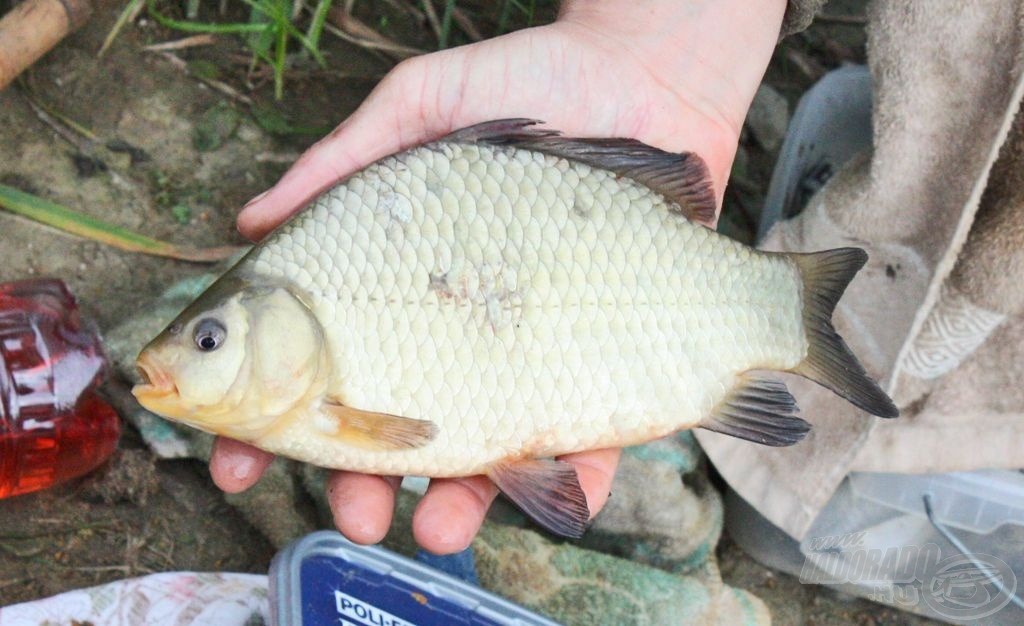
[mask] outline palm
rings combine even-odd
[[[569,135],[630,136],[670,149],[697,148],[718,142],[721,129],[672,90],[657,81],[637,59],[602,40],[561,24],[517,33],[473,46],[427,57],[410,69],[410,74],[419,75],[408,82],[413,103],[418,100],[420,119],[427,124],[438,124],[430,130],[441,132],[487,119],[519,114],[537,117]]]

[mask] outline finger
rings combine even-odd
[[[437,554],[449,554],[459,552],[467,548],[479,530],[486,513],[497,494],[497,489],[491,481],[482,475],[455,479],[433,479],[413,515],[413,533],[417,543],[427,551]]]
[[[361,544],[374,544],[380,542],[387,533],[392,521],[396,491],[399,487],[401,479],[397,477],[386,477],[350,472],[340,471],[332,473],[328,480],[327,491],[328,501],[333,514],[335,524],[341,533],[353,542]]]
[[[302,155],[274,187],[255,198],[243,208],[238,217],[238,229],[249,239],[258,240],[289,216],[337,181],[381,158],[405,148],[442,135],[450,129],[438,116],[426,113],[423,101],[424,81],[428,79],[425,65],[412,60],[399,65],[385,77],[356,111],[329,134]]]
[[[212,479],[219,488],[228,493],[237,493],[249,488],[256,483],[273,460],[274,455],[245,443],[223,437],[217,437],[214,442],[209,464]]]
[[[572,464],[576,469],[579,482],[586,496],[591,519],[603,508],[609,496],[614,476],[621,454],[621,448],[610,448],[573,453],[561,456],[558,460]]]

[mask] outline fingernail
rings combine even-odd
[[[258,202],[267,196],[270,191],[270,188],[252,198],[244,205],[242,209],[243,211],[252,205]]]
[[[251,475],[255,465],[255,460],[249,456],[239,456],[231,460],[231,474],[236,480],[243,481],[247,480]]]

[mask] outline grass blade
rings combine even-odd
[[[508,27],[510,22],[513,6],[513,2],[510,0],[504,0],[502,5],[497,27],[497,35],[505,34],[508,30]]]
[[[306,38],[313,49],[319,49],[319,41],[333,0],[319,0],[312,17],[311,22],[307,30]]]
[[[5,185],[0,185],[0,207],[19,215],[75,235],[128,251],[195,262],[215,262],[228,257],[241,249],[236,246],[224,246],[209,248],[197,248],[177,245],[151,238],[72,210],[50,201]]]
[[[281,100],[283,97],[283,83],[286,60],[286,54],[288,39],[288,32],[284,29],[280,29],[276,49],[276,58],[273,66],[274,70],[275,96],[276,100]]]
[[[289,35],[297,40],[302,46],[306,48],[320,66],[325,66],[326,63],[319,49],[313,45],[307,37],[293,25],[290,19],[290,11],[282,11],[282,6],[266,0],[242,0],[242,2],[250,7],[267,15],[271,21],[266,27],[276,29],[283,29]]]
[[[229,34],[263,32],[269,26],[265,24],[241,23],[217,24],[176,20],[165,16],[156,9],[155,0],[147,0],[147,13],[163,26],[187,32],[202,33],[214,33]]]
[[[455,0],[447,0],[441,23],[441,31],[439,37],[439,49],[446,49],[449,45],[453,15],[453,11],[455,6]]]
[[[106,51],[113,42],[125,25],[127,23],[137,16],[141,8],[143,0],[130,0],[120,14],[104,41],[97,55],[98,57],[102,57]]]

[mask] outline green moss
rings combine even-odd
[[[694,437],[688,430],[671,437],[661,439],[642,445],[626,448],[625,452],[642,461],[650,461],[667,463],[681,473],[689,473],[696,468],[701,453]]]

